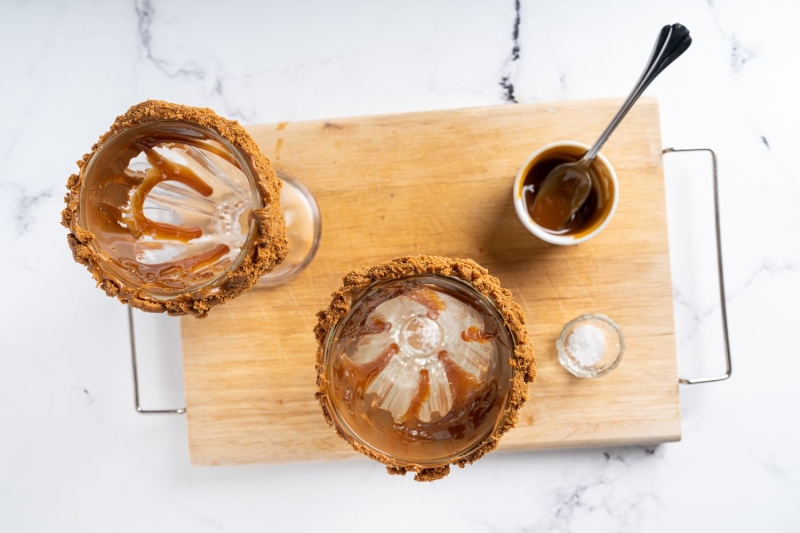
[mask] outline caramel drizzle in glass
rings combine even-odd
[[[105,213],[110,222],[103,225],[104,232],[113,233],[128,232],[135,240],[147,235],[156,240],[187,243],[202,236],[202,228],[191,226],[180,226],[151,220],[144,213],[144,205],[148,195],[160,184],[171,181],[183,184],[204,197],[213,195],[213,188],[187,166],[179,164],[161,156],[154,148],[158,145],[177,143],[206,151],[215,155],[237,168],[241,168],[239,162],[227,151],[210,143],[180,135],[160,134],[141,138],[121,152],[131,156],[120,166],[111,166],[117,172],[103,179],[107,182],[116,181],[130,185],[132,191],[127,212],[123,212],[121,208],[106,201],[97,201],[95,205],[100,211]],[[145,280],[146,285],[157,284],[179,287],[182,282],[168,279],[175,277],[184,279],[195,276],[197,271],[216,262],[231,250],[226,244],[218,244],[211,249],[191,257],[157,264],[145,264],[134,260],[110,258],[111,262],[130,272],[135,272]],[[144,153],[150,166],[145,172],[145,178],[135,178],[121,174],[135,155],[140,152]],[[213,273],[206,273],[199,278],[213,277]],[[154,245],[158,243],[141,243],[142,246]]]
[[[374,378],[384,370],[399,351],[397,344],[393,343],[373,360],[362,364],[355,363],[343,353],[334,364],[335,385],[339,392],[339,401],[354,418],[365,420],[381,433],[394,436],[404,442],[458,440],[469,438],[482,425],[501,399],[498,395],[499,384],[495,378],[484,383],[456,364],[446,350],[440,351],[436,356],[442,364],[448,379],[452,396],[451,409],[446,413],[433,412],[430,421],[420,420],[421,408],[429,398],[431,393],[429,374],[427,369],[421,369],[418,388],[407,411],[397,420],[377,405],[376,394],[366,392]],[[435,317],[447,307],[444,302],[431,288],[419,287],[403,295],[425,306]],[[462,339],[468,342],[484,343],[497,337],[473,326],[461,333]],[[378,319],[363,333],[370,334],[388,330],[383,322]]]

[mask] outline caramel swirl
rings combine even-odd
[[[151,131],[106,148],[86,182],[86,208],[82,215],[95,235],[109,262],[121,276],[131,277],[145,288],[171,292],[210,281],[231,263],[231,247],[214,233],[220,231],[218,211],[221,205],[215,195],[215,187],[207,180],[220,171],[219,165],[228,165],[225,173],[242,172],[241,166],[233,156],[199,130],[186,127],[181,131]],[[233,222],[248,226],[253,217],[251,208]],[[163,219],[158,219],[146,213],[163,213]],[[247,187],[246,179],[242,173],[241,185]],[[174,222],[183,219],[184,224]]]

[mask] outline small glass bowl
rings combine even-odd
[[[619,326],[605,315],[599,314],[584,314],[567,323],[562,330],[556,342],[559,361],[561,365],[573,375],[580,378],[595,378],[606,374],[618,366],[625,351],[625,343],[623,334]],[[602,357],[593,364],[588,366],[580,361],[576,356],[570,353],[568,340],[571,334],[580,326],[590,325],[599,329],[603,334],[605,341],[605,349]]]

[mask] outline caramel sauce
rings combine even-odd
[[[486,332],[475,326],[470,326],[468,329],[462,332],[461,336],[464,341],[471,342],[477,342],[482,344],[487,342],[497,337],[492,334]]]
[[[366,390],[369,383],[375,376],[386,368],[394,355],[398,353],[399,348],[396,344],[392,344],[373,360],[362,365],[355,364],[344,354],[334,365],[334,371],[343,393],[341,397],[342,402],[352,414],[360,407],[362,412],[366,412],[371,405],[364,405],[363,401],[366,397]]]
[[[427,317],[435,320],[438,317],[439,313],[445,310],[445,304],[431,288],[421,287],[415,290],[410,292],[406,295],[410,300],[415,301],[420,304],[428,310]]]
[[[163,278],[174,277],[178,277],[184,279],[194,276],[197,271],[215,262],[228,253],[229,249],[226,245],[220,244],[209,250],[197,255],[180,260],[156,264],[139,264],[135,267],[142,276],[150,283],[156,283]],[[130,268],[134,265],[124,264],[124,266]]]
[[[418,426],[422,423],[419,419],[421,408],[430,396],[430,388],[429,371],[423,368],[420,372],[420,378],[419,387],[406,413],[400,418],[400,424],[407,427],[412,426]]]
[[[553,192],[551,202],[536,202],[542,184],[552,170],[562,164],[577,161],[584,155],[582,149],[569,147],[559,147],[541,155],[538,159],[534,160],[526,170],[520,193],[531,219],[547,232],[558,235],[580,236],[592,231],[603,221],[611,207],[611,188],[610,180],[598,170],[598,165],[596,161],[589,168],[591,187],[588,197],[578,210],[562,224],[567,217],[561,213],[566,208],[568,214],[573,191],[569,188],[579,182],[575,180],[567,180],[558,185],[560,189]],[[559,229],[551,229],[557,225]]]
[[[249,192],[249,185],[240,163],[225,147],[200,128],[187,124],[171,125],[148,124],[138,127],[142,134],[136,135],[128,130],[107,141],[86,168],[79,215],[86,228],[94,234],[96,244],[107,256],[110,271],[104,273],[105,277],[125,279],[129,285],[142,287],[157,297],[181,292],[208,282],[219,276],[232,262],[231,247],[205,231],[197,224],[175,224],[149,218],[145,213],[146,203],[157,188],[169,182],[177,184],[171,189],[159,189],[161,197],[166,198],[181,210],[178,218],[203,220],[206,227],[213,216],[212,212],[215,189],[196,169],[205,171],[212,165],[218,168],[227,164],[228,173],[242,173],[235,176]],[[191,201],[208,211],[193,215]],[[178,153],[184,164],[166,156],[167,153]],[[168,261],[154,261],[145,257],[167,257]],[[249,210],[245,219],[236,223],[250,225]],[[160,207],[155,212],[166,212]]]
[[[419,412],[432,394],[430,375],[426,368],[419,370],[416,391],[407,410],[398,417],[381,407],[379,394],[368,391],[373,380],[390,366],[394,358],[398,357],[402,350],[396,343],[392,343],[370,361],[357,364],[351,359],[347,345],[331,365],[330,399],[344,422],[361,440],[399,460],[419,463],[440,461],[451,458],[486,436],[495,426],[507,399],[510,374],[507,358],[503,356],[507,349],[500,344],[486,369],[478,377],[455,363],[450,351],[442,350],[432,356],[444,367],[452,403],[447,413],[432,412],[428,420],[423,420]],[[378,305],[400,294],[425,306],[429,313],[448,313],[447,306],[434,290],[409,281],[389,287],[359,308],[353,308],[351,322],[358,324],[358,331],[345,327],[347,331],[360,337],[390,330],[395,326],[369,316]],[[455,297],[476,311],[483,318],[484,328],[470,327],[458,333],[465,343],[507,342],[507,337],[500,338],[502,322],[498,323],[490,311],[464,295],[448,291],[447,295]]]
[[[106,174],[105,181],[109,184],[115,184],[118,191],[130,190],[129,208],[124,211],[116,204],[106,200],[98,200],[97,205],[107,216],[96,220],[99,230],[111,233],[120,233],[128,231],[135,239],[147,234],[157,240],[176,240],[184,243],[202,236],[202,229],[195,227],[182,227],[148,219],[143,211],[146,198],[156,186],[167,181],[174,181],[185,185],[203,196],[207,197],[213,194],[213,189],[188,167],[178,164],[161,157],[152,147],[163,142],[160,138],[151,138],[140,139],[132,145],[139,152],[144,152],[151,167],[145,171],[144,179],[128,177],[124,172],[118,174],[110,172]],[[103,183],[94,183],[98,187],[102,187]]]
[[[378,317],[370,317],[370,319],[366,321],[363,329],[364,333],[372,334],[386,332],[391,329],[391,324],[386,322]]]
[[[442,362],[450,384],[452,396],[452,407],[446,414],[433,413],[430,422],[419,419],[419,411],[430,395],[428,370],[421,370],[418,388],[408,410],[397,422],[390,412],[378,408],[376,394],[366,392],[372,379],[384,370],[398,351],[398,346],[393,344],[372,361],[362,365],[355,364],[344,354],[334,365],[336,388],[340,393],[340,407],[344,407],[352,417],[373,430],[368,432],[370,441],[384,443],[383,449],[398,449],[398,443],[409,444],[425,441],[439,446],[427,449],[426,453],[447,452],[459,445],[459,441],[470,440],[498,413],[505,398],[498,393],[500,388],[496,378],[483,383],[454,363],[446,350],[438,353],[438,360]]]

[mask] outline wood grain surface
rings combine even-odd
[[[302,180],[318,199],[323,219],[323,236],[316,259],[298,278],[276,289],[257,288],[212,312],[207,320],[181,319],[190,453],[193,465],[212,465],[315,460],[360,457],[326,425],[315,397],[315,313],[326,305],[348,271],[407,254],[431,254],[474,259],[491,271],[524,308],[537,359],[539,373],[517,427],[501,439],[500,450],[663,442],[680,439],[680,413],[658,105],[654,99],[641,99],[602,151],[618,173],[621,195],[617,214],[601,235],[577,247],[556,247],[537,240],[517,220],[512,202],[512,185],[519,166],[536,148],[556,140],[594,141],[618,108],[619,100],[570,101],[253,126],[247,128],[276,168]],[[624,332],[628,349],[619,367],[604,377],[590,380],[574,378],[558,364],[554,342],[564,323],[583,313],[604,313],[616,321]]]

